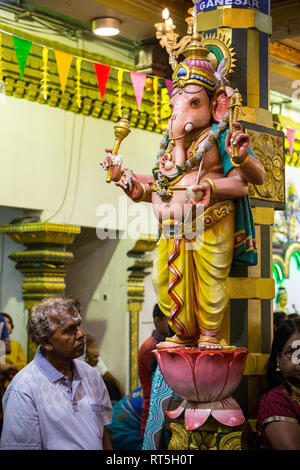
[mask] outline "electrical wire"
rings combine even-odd
[[[71,139],[71,145],[70,152],[69,165],[68,169],[67,180],[64,195],[61,203],[55,213],[50,217],[45,220],[41,221],[43,222],[47,222],[53,219],[60,212],[64,205],[68,194],[70,183],[71,177],[71,173],[73,158],[74,135],[75,131],[76,118],[76,114],[73,114],[73,121]],[[65,127],[64,131],[65,135],[65,147],[66,145],[66,118],[67,112],[65,115]]]
[[[82,145],[84,132],[85,124],[85,117],[82,117],[83,120],[82,123],[80,135],[79,146],[78,154],[79,152],[78,163],[77,167],[76,180],[74,186],[74,196],[72,206],[71,208],[69,217],[66,223],[70,223],[71,218],[72,218],[77,199],[77,191],[79,183],[79,178],[81,165],[82,159]]]

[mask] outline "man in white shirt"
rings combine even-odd
[[[15,376],[7,389],[3,399],[4,418],[1,445],[2,450],[20,449],[37,450],[108,450],[112,449],[105,426],[111,422],[112,409],[107,390],[99,373],[87,364],[76,359],[82,355],[84,350],[84,333],[81,326],[80,304],[72,298],[51,297],[43,300],[34,307],[27,329],[33,340],[39,345],[34,359]]]

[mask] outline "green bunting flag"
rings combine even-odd
[[[17,60],[19,66],[21,79],[22,79],[29,54],[32,43],[32,42],[29,41],[15,36],[13,36],[14,47],[15,49]]]

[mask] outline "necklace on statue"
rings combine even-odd
[[[182,165],[175,165],[175,163],[172,159],[171,153],[175,145],[175,141],[184,136],[177,137],[176,139],[170,139],[168,129],[165,130],[164,137],[160,144],[160,148],[157,155],[156,164],[152,171],[156,183],[151,183],[151,190],[157,192],[163,202],[167,202],[172,198],[173,192],[171,188],[187,173],[200,162],[218,139],[220,134],[227,128],[229,120],[228,112],[218,126],[216,130],[210,130],[209,134],[207,137],[208,128],[198,134],[196,138],[198,139],[204,135],[203,139],[199,142],[206,140],[201,150],[192,151],[187,160],[186,159]],[[187,139],[186,145],[190,146],[192,141],[196,139]]]
[[[180,136],[173,138],[171,138],[168,145],[165,153],[160,159],[159,163],[162,173],[166,175],[170,178],[172,178],[171,170],[173,170],[175,166],[175,162],[172,157],[172,152],[175,146],[175,141],[185,137],[184,145],[184,149],[187,150],[191,146],[192,142],[196,142],[197,146],[198,146],[207,138],[210,128],[206,128],[206,129],[199,131],[191,133],[186,133]],[[188,160],[194,155],[196,148],[194,144],[194,150],[189,152]],[[178,176],[176,174],[174,177]]]

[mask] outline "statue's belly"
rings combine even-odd
[[[152,202],[154,214],[159,221],[174,219],[181,222],[186,220],[187,212],[190,218],[191,214],[190,210],[192,206],[187,200],[186,192],[185,189],[181,190],[173,190],[173,197],[167,202],[163,202],[156,192],[152,192]],[[198,174],[198,170],[186,175],[180,180],[176,186],[191,186],[196,184]],[[220,165],[215,168],[213,172],[208,172],[206,169],[201,171],[201,174],[199,180],[200,181],[206,177],[210,177],[211,179],[215,179],[224,177],[223,171]],[[203,206],[199,201],[199,207],[193,212],[192,219],[199,215],[203,210]]]
[[[163,202],[156,192],[152,192],[152,199],[153,211],[158,220],[163,221],[163,220],[174,219],[179,221],[183,221],[191,205],[187,200],[186,193],[185,189],[179,190],[178,189],[173,191],[173,195],[171,199],[167,202]],[[184,187],[196,184],[197,176],[198,171],[196,171],[185,176],[178,182],[177,187]]]

